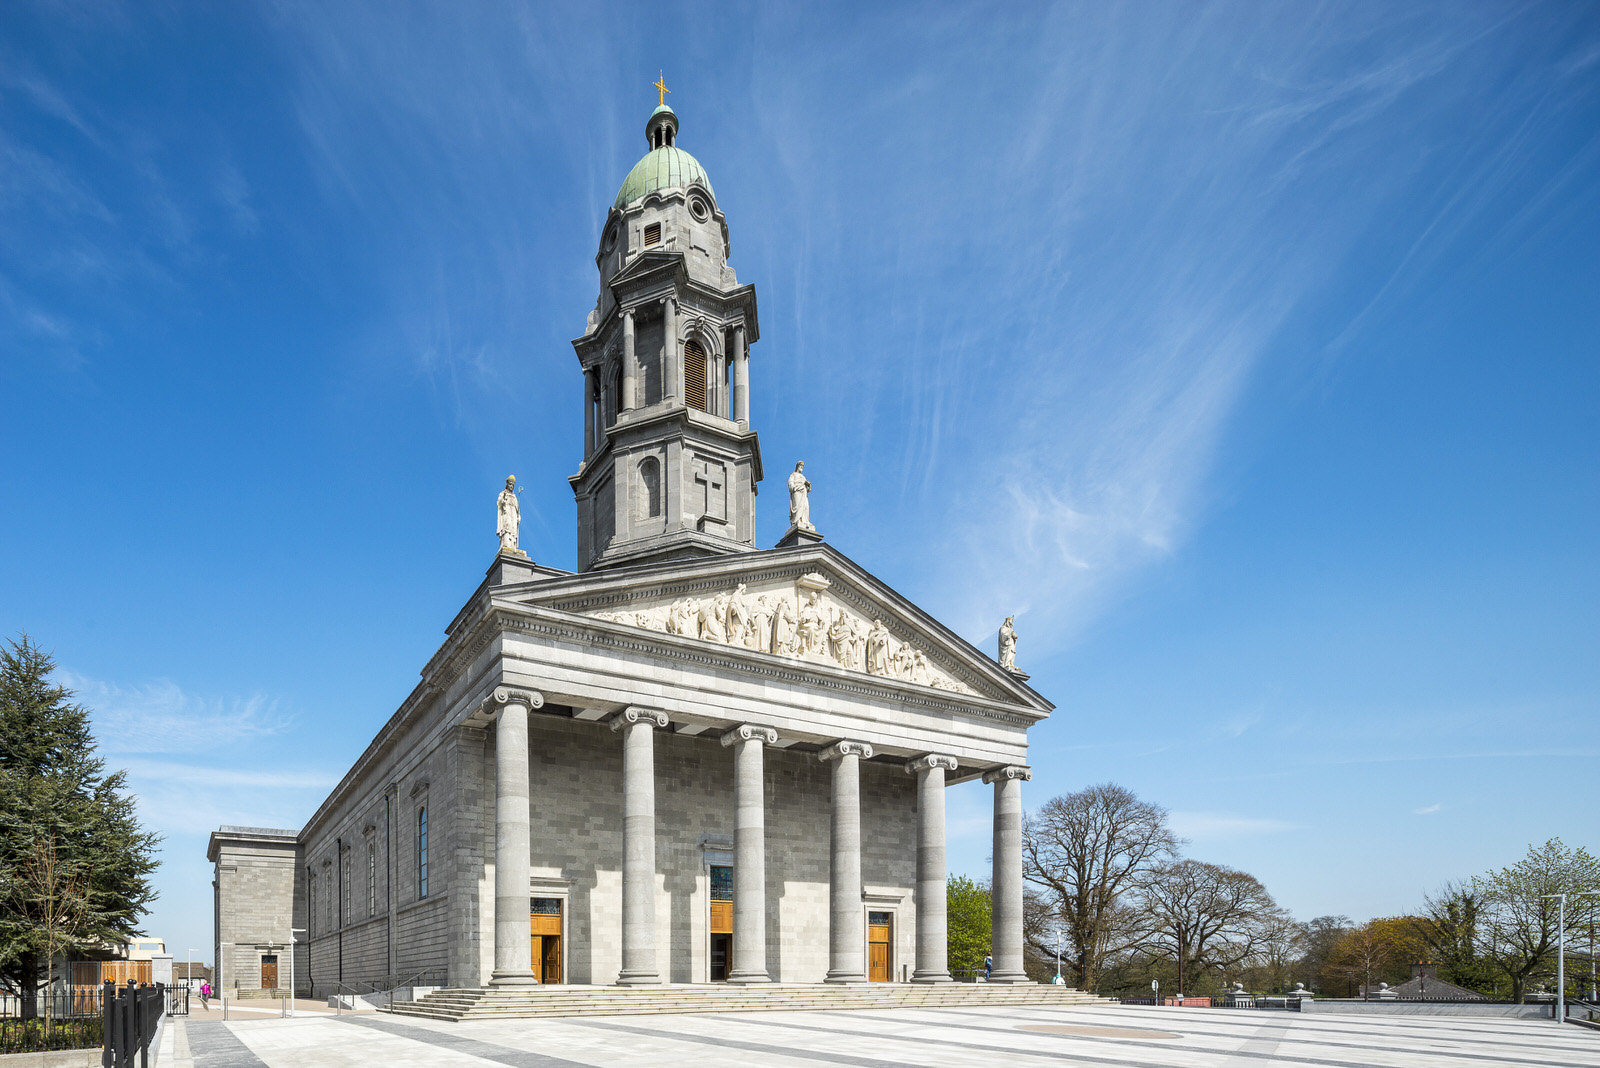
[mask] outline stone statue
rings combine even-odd
[[[868,633],[866,643],[866,670],[872,675],[885,676],[891,674],[890,634],[881,619],[877,619]]]
[[[803,473],[804,461],[798,462],[787,482],[790,495],[790,520],[792,528],[814,532],[816,528],[811,523],[809,517],[809,503],[808,496],[812,486]]]
[[[836,611],[828,629],[831,656],[841,667],[852,667],[852,643],[854,634],[848,614],[841,609]]]
[[[999,665],[1004,669],[1010,671],[1017,671],[1015,657],[1017,641],[1017,634],[1013,626],[1014,616],[1007,616],[999,631]]]
[[[688,637],[699,637],[697,622],[699,612],[699,605],[697,599],[685,597],[674,603],[669,618],[669,632]]]
[[[894,676],[905,681],[911,681],[914,660],[913,653],[909,644],[901,644],[895,652],[892,663]]]
[[[787,596],[778,596],[774,608],[773,637],[772,652],[789,655],[797,655],[797,623],[794,605]]]
[[[930,665],[923,653],[919,650],[914,653],[913,663],[910,681],[923,685],[929,685],[931,680],[931,670]]]
[[[771,652],[774,610],[768,595],[760,595],[751,610],[751,625],[746,637],[746,647],[757,651]]]
[[[817,591],[811,590],[799,612],[797,629],[798,643],[798,651],[800,655],[825,655],[826,635],[825,637],[826,622]]]
[[[500,539],[500,552],[519,553],[518,542],[518,535],[520,523],[520,511],[514,475],[506,479],[505,487],[500,493],[497,500],[497,535]]]
[[[743,646],[745,642],[750,620],[749,606],[745,597],[746,585],[740,582],[735,593],[728,597],[725,619],[727,632],[727,640],[729,644]]]
[[[699,606],[699,637],[704,640],[722,643],[726,641],[725,619],[727,594],[704,599]]]

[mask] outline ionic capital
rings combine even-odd
[[[982,780],[986,785],[1001,779],[1031,781],[1032,775],[1032,767],[1011,765],[993,769],[984,773]]]
[[[956,757],[939,754],[926,754],[907,763],[905,769],[907,773],[916,774],[936,768],[941,768],[948,771],[954,771],[959,766]]]
[[[669,716],[664,712],[658,710],[638,707],[630,707],[625,709],[611,720],[611,730],[620,731],[631,725],[642,723],[657,728],[666,728],[669,723]]]
[[[770,746],[777,742],[777,732],[772,728],[758,725],[744,724],[729,731],[722,736],[721,741],[723,746],[731,746],[744,741],[758,741]]]
[[[858,741],[842,740],[822,750],[819,754],[820,760],[827,761],[848,756],[852,756],[864,759],[870,758],[873,754],[873,750],[870,744]]]
[[[545,702],[542,694],[535,691],[501,685],[496,687],[490,696],[479,706],[487,712],[498,712],[501,707],[510,704],[519,704],[531,711],[543,707]]]

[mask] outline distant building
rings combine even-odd
[[[1390,988],[1387,984],[1361,988],[1362,996],[1372,998],[1407,1000],[1491,1000],[1485,995],[1438,978],[1438,965],[1432,962],[1420,961],[1411,965],[1412,979]]]

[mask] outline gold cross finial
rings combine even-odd
[[[658,72],[658,81],[652,84],[659,90],[659,104],[664,106],[665,102],[665,95],[671,91],[664,84],[664,73]]]

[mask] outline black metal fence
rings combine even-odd
[[[101,992],[97,987],[66,992],[40,992],[27,999],[7,995],[0,998],[0,1054],[94,1048],[101,1045],[103,1032]]]
[[[166,987],[162,984],[136,985],[132,981],[122,989],[107,981],[103,989],[103,1012],[104,1053],[101,1064],[107,1068],[149,1068],[149,1047],[157,1032],[167,1005]]]

